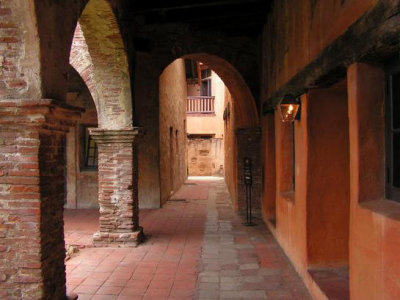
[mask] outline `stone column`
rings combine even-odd
[[[65,184],[64,172],[65,166],[65,134],[80,116],[81,110],[47,99],[39,100],[18,100],[0,101],[0,261],[0,299],[65,299],[65,252],[63,228],[63,212]]]
[[[100,231],[94,234],[94,244],[98,246],[116,245],[123,246],[135,246],[140,243],[143,237],[143,229],[139,227],[138,208],[138,190],[136,148],[135,143],[140,131],[138,128],[134,128],[117,130],[111,130],[91,128],[90,133],[93,139],[97,142],[98,148],[98,193],[100,209]]]

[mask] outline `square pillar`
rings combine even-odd
[[[47,99],[39,100],[13,100],[0,102],[0,299],[65,299],[65,251],[63,225],[63,212],[65,184],[64,172],[65,166],[65,134],[80,116],[81,110]]]
[[[244,181],[244,157],[250,157],[252,161],[252,212],[260,217],[262,185],[262,166],[261,143],[261,128],[257,127],[254,128],[240,128],[236,130],[236,134],[238,151],[237,161],[238,171],[237,175],[238,187],[238,202],[237,206],[239,213],[245,214],[246,210],[246,187]]]
[[[94,128],[89,129],[92,138],[97,142],[98,148],[98,192],[100,211],[100,231],[94,234],[94,244],[97,246],[106,246],[110,245],[125,246],[135,246],[140,243],[143,237],[143,229],[139,226],[138,205],[138,188],[136,147],[135,143],[140,132],[139,128],[133,128],[117,130],[109,130]]]

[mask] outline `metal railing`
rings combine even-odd
[[[214,108],[215,97],[213,96],[190,96],[186,99],[188,99],[187,104],[187,114],[213,114],[215,113]]]

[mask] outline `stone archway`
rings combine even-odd
[[[236,114],[236,120],[231,119],[229,130],[230,135],[228,140],[230,149],[228,158],[231,163],[230,164],[228,184],[232,197],[237,204],[238,194],[238,178],[242,174],[237,170],[238,156],[238,151],[236,135],[235,133],[237,128],[257,128],[259,120],[256,102],[248,85],[242,75],[234,65],[226,59],[216,54],[212,54],[205,52],[185,54],[178,57],[169,54],[168,59],[163,55],[154,55],[150,56],[142,53],[137,53],[136,62],[136,71],[135,78],[141,78],[135,82],[135,105],[137,116],[135,116],[137,122],[146,128],[146,136],[139,146],[139,162],[157,162],[160,160],[159,145],[160,134],[157,127],[153,125],[159,123],[159,79],[162,72],[178,58],[189,58],[196,59],[205,63],[217,73],[225,83],[231,93],[232,103],[232,111],[241,112]],[[150,185],[148,180],[139,183],[141,190],[139,196],[141,204],[144,202],[151,203],[152,207],[160,207],[160,178],[159,180],[160,169],[159,165],[139,163],[139,171],[141,175],[146,174],[154,174],[148,177],[152,180]],[[156,151],[149,151],[149,149],[156,149]],[[259,135],[259,131],[254,134]],[[153,191],[157,190],[157,194]],[[161,49],[160,52],[164,53]]]

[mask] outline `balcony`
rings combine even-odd
[[[214,106],[215,98],[214,96],[188,96],[187,100],[187,114],[215,114]]]

